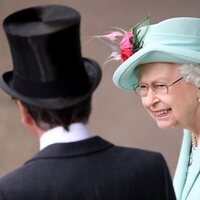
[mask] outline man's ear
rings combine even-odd
[[[21,119],[24,125],[30,126],[33,125],[34,122],[32,118],[26,111],[22,103],[18,100],[16,100],[17,105],[21,116]]]
[[[22,103],[18,100],[16,100],[16,103],[20,113],[22,122],[35,136],[40,137],[41,137],[41,136],[43,133],[43,131],[36,125],[34,120],[27,112]]]

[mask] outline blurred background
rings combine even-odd
[[[147,114],[141,104],[140,99],[132,93],[122,91],[115,87],[112,81],[112,76],[117,67],[119,66],[120,62],[111,62],[106,65],[102,64],[111,53],[111,49],[97,40],[88,41],[90,36],[102,34],[113,30],[112,27],[119,27],[123,29],[128,30],[135,24],[148,15],[151,17],[151,22],[156,23],[167,18],[183,16],[199,17],[200,0],[105,0],[25,0],[0,0],[0,19],[1,23],[6,16],[13,12],[27,7],[45,4],[61,4],[70,6],[78,10],[81,14],[82,19],[81,24],[81,29],[82,51],[83,56],[92,58],[102,65],[103,77],[101,84],[95,92],[93,100],[93,110],[89,126],[94,134],[98,134],[116,144],[131,147],[141,148],[161,152],[167,161],[172,177],[174,174],[182,138],[182,130],[174,129],[161,130]],[[4,92],[0,90],[0,176],[2,176],[23,164],[28,159],[37,153],[39,147],[38,140],[22,126],[18,111],[14,102]],[[7,40],[1,24],[0,29],[0,73],[7,71],[12,69],[12,62],[9,48]]]

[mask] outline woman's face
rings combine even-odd
[[[148,112],[153,119],[157,122],[157,124],[160,128],[175,127],[188,128],[188,129],[192,128],[195,124],[195,122],[198,117],[197,115],[198,105],[197,96],[198,92],[198,88],[189,83],[188,83],[181,79],[181,80],[169,87],[168,88],[168,94],[156,94],[150,87],[146,96],[141,97],[142,103],[144,107]],[[151,63],[149,64],[142,64],[139,68],[138,82],[146,84],[149,86],[150,83],[161,82],[167,85],[170,85],[181,77],[176,64],[168,63]]]

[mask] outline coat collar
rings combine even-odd
[[[174,188],[176,195],[177,200],[181,200],[182,194],[184,187],[186,179],[188,167],[189,158],[191,146],[191,134],[188,130],[184,130],[184,134],[181,148],[178,162],[174,178],[173,182]]]
[[[191,132],[187,131],[189,130],[184,130],[184,135],[181,149],[178,163],[174,179],[174,187],[177,198],[177,200],[184,199],[182,200],[186,199],[190,192],[196,180],[196,177],[199,175],[200,171],[200,165],[199,161],[200,153],[200,149],[199,147],[196,153],[197,154],[193,161],[193,163],[190,169],[189,175],[188,172],[188,166],[191,148]],[[186,179],[187,177],[187,181],[186,183]]]
[[[187,197],[189,194],[192,188],[195,183],[196,179],[200,172],[200,165],[199,161],[200,155],[200,148],[198,148],[195,153],[195,157],[193,158],[193,162],[190,168],[187,178],[186,184],[185,184],[182,196],[183,199],[187,199]]]
[[[76,142],[66,143],[61,143],[53,144],[47,147],[34,156],[31,160],[27,161],[26,164],[30,162],[32,162],[39,159],[51,158],[55,158],[70,157],[82,155],[91,153],[104,150],[113,146],[113,144],[112,144],[98,136],[97,136],[84,140]]]

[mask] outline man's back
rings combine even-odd
[[[3,178],[0,182],[0,189],[1,199],[16,200],[21,200],[25,199],[34,200],[38,199],[47,200],[62,200],[66,199],[75,200],[128,200],[132,199],[137,200],[154,200],[175,199],[170,177],[164,160],[160,154],[136,149],[118,147],[98,137],[94,137],[89,139],[77,142],[66,144],[53,144],[46,148],[20,168]]]
[[[3,22],[4,28],[8,38],[13,60],[13,71],[5,72],[0,78],[0,86],[7,93],[15,99],[23,124],[40,140],[40,144],[45,144],[45,148],[23,166],[12,173],[0,179],[0,199],[7,200],[110,200],[145,200],[149,199],[156,200],[174,199],[170,176],[164,160],[160,154],[125,148],[117,147],[97,137],[85,139],[91,137],[90,132],[85,127],[88,122],[91,111],[92,95],[100,82],[102,73],[99,64],[89,58],[83,58],[81,54],[80,33],[80,13],[70,7],[59,5],[46,5],[33,7],[18,11],[9,15]]]

